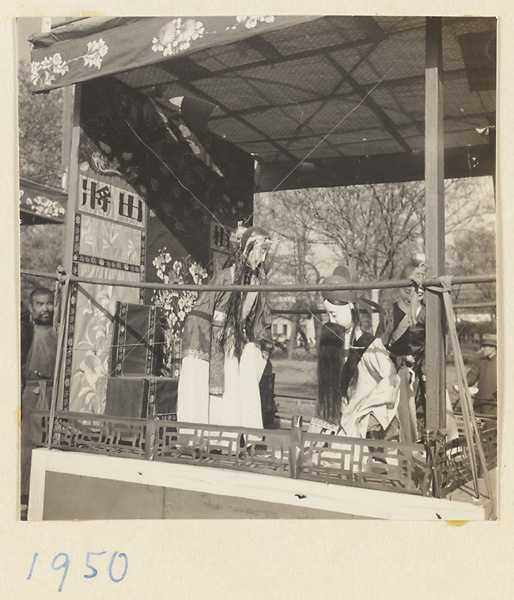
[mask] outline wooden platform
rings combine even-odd
[[[402,520],[485,520],[488,516],[483,505],[470,501],[463,502],[336,485],[191,465],[160,463],[150,461],[37,448],[33,452],[28,521],[53,520],[133,518],[146,519],[213,518],[304,518],[309,519],[332,518],[368,518]]]

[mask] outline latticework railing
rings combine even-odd
[[[464,436],[446,443],[439,433],[428,437],[425,445],[309,433],[302,430],[301,417],[293,417],[291,430],[267,430],[177,422],[170,419],[140,419],[58,411],[54,421],[52,448],[74,451],[229,469],[337,484],[422,495],[433,495],[443,497],[471,480],[472,476],[467,442]],[[35,446],[48,446],[50,411],[33,411],[31,415],[32,423],[32,441]],[[481,438],[489,470],[497,465],[497,429],[490,427],[481,429]]]
[[[56,414],[53,432],[52,448],[161,461],[223,468],[338,484],[422,494],[421,483],[425,470],[423,445],[312,434],[302,431],[301,418],[293,418],[291,430],[267,430],[185,423],[169,420],[124,418],[63,411]],[[50,415],[48,411],[32,411],[33,444],[37,446],[47,446]]]
[[[435,487],[435,495],[442,497],[446,496],[451,492],[472,480],[472,473],[469,455],[470,450],[466,440],[465,436],[461,435],[456,439],[441,445],[436,452],[434,464],[434,470],[438,475],[439,480]],[[497,430],[495,426],[494,428],[482,429],[480,435],[488,469],[494,469],[497,465],[498,446],[497,439]]]

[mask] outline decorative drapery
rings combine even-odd
[[[20,178],[19,187],[19,194],[20,210],[22,221],[38,223],[64,223],[65,208],[67,197],[63,191],[56,190],[47,186],[28,180],[24,178]]]
[[[211,17],[159,17],[90,19],[71,23],[57,28],[47,33],[32,35],[31,40],[34,48],[31,55],[31,70],[32,82],[36,91],[48,90],[131,69],[168,60],[177,56],[183,56],[202,49],[234,42],[254,35],[307,21],[319,17],[296,16],[239,16]]]
[[[213,258],[210,238],[213,221],[221,230],[251,216],[253,193],[253,158],[207,132],[205,124],[210,108],[202,105],[198,112],[194,97],[185,102],[187,123],[179,110],[161,108],[144,94],[131,90],[111,77],[83,84],[81,98],[81,124],[73,256],[73,274],[128,281],[153,281],[161,283],[176,275],[198,283],[207,276],[204,267],[209,268]],[[167,336],[179,337],[185,315],[191,304],[191,298],[173,297],[178,295],[111,286],[74,285],[73,289],[67,352],[64,407],[76,411],[103,413],[105,408],[116,302],[156,304],[162,307],[168,320]],[[198,136],[193,131],[198,113],[204,115],[199,121]]]

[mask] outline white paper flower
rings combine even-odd
[[[236,18],[238,23],[245,23],[245,27],[249,29],[255,28],[258,22],[263,22],[270,23],[274,22],[275,16],[238,16]]]

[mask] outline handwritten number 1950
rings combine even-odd
[[[108,573],[111,581],[118,583],[122,581],[127,573],[128,565],[128,559],[125,553],[120,553],[117,551],[113,553],[109,564]],[[51,564],[52,568],[57,571],[63,569],[63,575],[57,591],[61,592],[70,566],[70,561],[69,556],[65,553],[59,553],[54,558]],[[84,575],[84,578],[93,578],[98,574],[98,570],[90,564],[90,558],[94,556],[100,556],[106,554],[104,550],[103,552],[88,552],[86,559],[86,566],[91,572]],[[39,554],[35,552],[27,579],[30,580],[34,571],[35,565]],[[118,557],[118,565],[120,560],[124,560],[124,569],[120,575],[121,567],[116,565],[117,578],[113,573],[115,566],[115,561]]]

